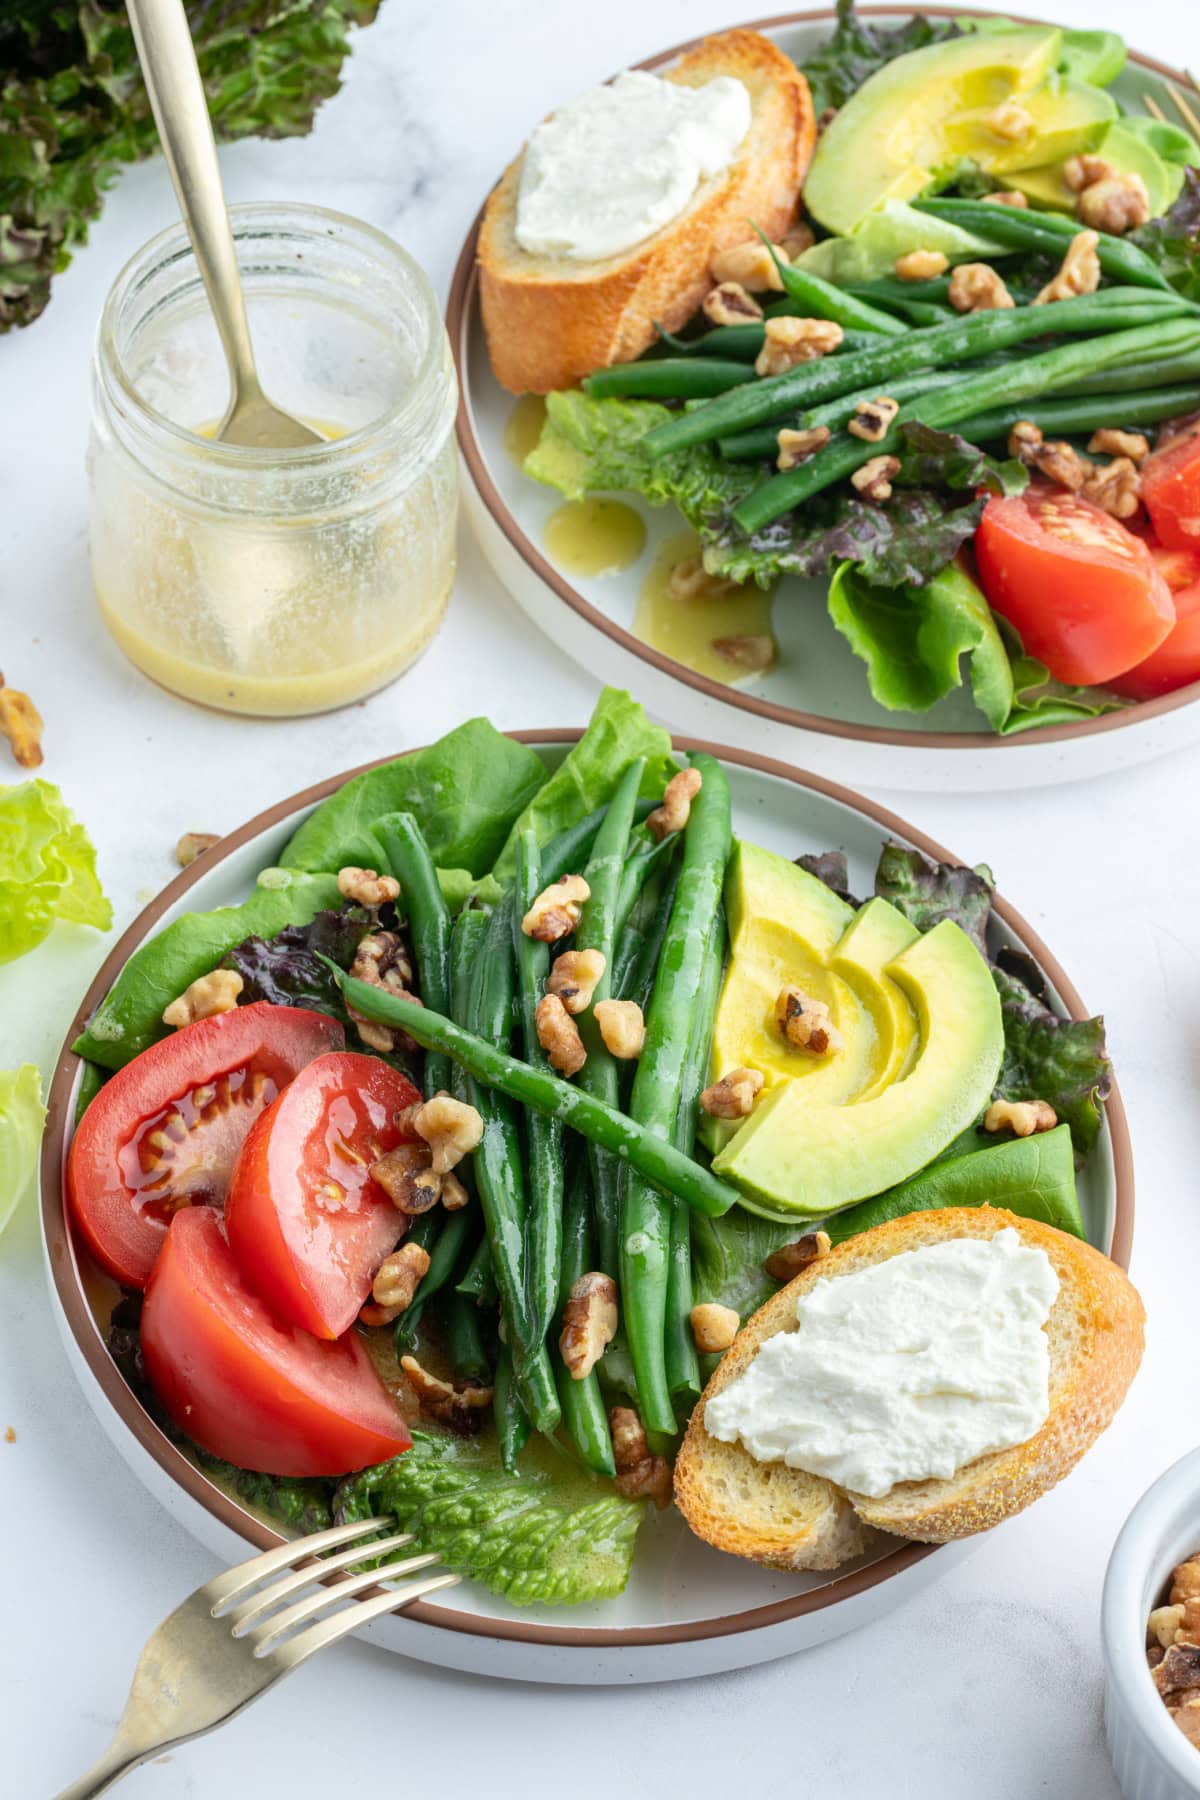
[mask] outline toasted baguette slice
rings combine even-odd
[[[753,1316],[725,1355],[695,1409],[676,1465],[674,1497],[695,1533],[718,1548],[774,1566],[825,1568],[834,1549],[849,1543],[848,1556],[859,1547],[847,1518],[904,1537],[935,1543],[972,1535],[1020,1511],[1064,1477],[1113,1418],[1136,1371],[1142,1354],[1144,1313],[1139,1297],[1121,1269],[1093,1248],[1044,1224],[984,1206],[910,1214],[849,1239],[796,1277]],[[796,1300],[820,1279],[838,1277],[928,1244],[956,1238],[989,1236],[1011,1225],[1027,1243],[1046,1250],[1061,1285],[1046,1325],[1050,1343],[1050,1412],[1044,1427],[1024,1444],[979,1458],[948,1479],[897,1484],[879,1500],[840,1491],[822,1478],[755,1460],[741,1445],[718,1442],[704,1430],[705,1401],[744,1371],[765,1339],[795,1326]]]
[[[514,392],[544,393],[573,385],[593,369],[636,357],[653,342],[655,321],[674,331],[693,315],[711,286],[708,270],[712,255],[752,236],[750,221],[774,239],[792,222],[816,135],[808,82],[781,50],[753,30],[736,29],[704,41],[665,74],[669,80],[696,87],[724,74],[743,81],[752,99],[752,122],[739,154],[727,170],[701,184],[685,212],[635,248],[599,262],[535,256],[521,249],[516,237],[517,195],[524,153],[511,164],[488,200],[478,244],[482,314],[493,370],[500,384]]]

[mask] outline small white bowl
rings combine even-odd
[[[1197,1448],[1171,1467],[1143,1496],[1120,1533],[1109,1564],[1102,1601],[1101,1630],[1105,1678],[1104,1716],[1107,1745],[1124,1800],[1191,1800],[1200,1795],[1200,1754],[1175,1726],[1155,1688],[1145,1658],[1146,1621],[1175,1565],[1200,1551],[1200,1452]]]

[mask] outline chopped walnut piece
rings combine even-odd
[[[1063,177],[1069,189],[1077,194],[1089,186],[1112,177],[1115,173],[1113,166],[1100,157],[1092,154],[1082,154],[1068,157],[1063,164]]]
[[[404,1243],[383,1260],[375,1275],[372,1287],[373,1308],[387,1314],[386,1318],[372,1317],[364,1320],[369,1324],[383,1324],[391,1322],[409,1307],[419,1284],[430,1267],[429,1253],[417,1243]]]
[[[1094,432],[1087,445],[1088,453],[1127,458],[1135,463],[1141,463],[1149,453],[1149,441],[1143,434],[1115,428],[1102,428]]]
[[[432,1375],[411,1355],[403,1355],[399,1365],[413,1388],[421,1411],[438,1420],[455,1434],[465,1436],[476,1435],[482,1428],[484,1411],[492,1404],[493,1392],[492,1386],[473,1381],[452,1384]]]
[[[886,436],[899,411],[899,402],[887,396],[877,396],[873,401],[859,400],[856,405],[854,417],[848,422],[848,430],[850,434],[867,442],[878,443]]]
[[[701,1303],[691,1309],[689,1317],[696,1349],[703,1354],[723,1353],[733,1343],[740,1327],[740,1317],[736,1309],[715,1303]]]
[[[646,821],[647,829],[657,841],[686,828],[690,814],[691,802],[700,791],[702,784],[702,773],[694,768],[686,768],[670,778],[665,787],[662,804],[650,813]]]
[[[1193,1747],[1200,1750],[1200,1690],[1196,1696],[1170,1713],[1176,1726],[1184,1735]]]
[[[674,564],[668,578],[668,589],[672,596],[683,600],[712,599],[721,597],[735,590],[737,584],[727,577],[713,575],[706,569],[701,556],[688,556]]]
[[[1181,1603],[1173,1605],[1163,1605],[1150,1613],[1147,1623],[1147,1633],[1149,1638],[1157,1642],[1165,1651],[1175,1643],[1177,1633],[1185,1620],[1185,1606]]]
[[[580,1015],[590,1006],[596,987],[603,976],[607,965],[603,953],[594,949],[566,951],[557,957],[552,966],[546,982],[546,992],[557,995],[571,1015]]]
[[[996,1133],[1009,1128],[1017,1137],[1026,1137],[1053,1129],[1058,1124],[1058,1116],[1053,1106],[1043,1100],[1019,1101],[996,1099],[984,1114],[983,1125],[985,1132]]]
[[[700,1107],[709,1116],[726,1119],[743,1118],[750,1114],[764,1084],[764,1077],[759,1071],[744,1067],[737,1067],[727,1072],[720,1080],[704,1089],[699,1098]]]
[[[162,1022],[174,1029],[180,1029],[198,1021],[234,1010],[244,986],[243,977],[235,971],[218,969],[193,981],[183,993],[166,1007],[162,1015]]]
[[[338,870],[337,881],[338,888],[343,897],[365,907],[374,908],[398,899],[400,892],[400,883],[393,877],[379,874],[375,869],[347,866]]]
[[[767,1274],[779,1282],[788,1282],[814,1262],[827,1255],[831,1247],[830,1235],[822,1229],[802,1235],[799,1239],[781,1247],[765,1259],[763,1266]]]
[[[1152,214],[1145,180],[1137,172],[1127,172],[1087,185],[1078,195],[1075,211],[1080,221],[1087,226],[1112,235],[1121,235],[1146,223]]]
[[[805,429],[781,428],[777,434],[778,452],[776,462],[778,469],[785,471],[795,468],[815,454],[829,443],[832,434],[827,426],[823,425]]]
[[[1200,1598],[1200,1555],[1178,1565],[1174,1570],[1168,1600],[1173,1604]]]
[[[986,202],[1024,209],[1028,207],[1028,198],[1024,193],[1016,190],[1004,190],[988,193],[982,197]]]
[[[724,326],[754,322],[763,318],[763,309],[742,284],[736,281],[725,281],[712,289],[702,303],[702,313],[713,325]]]
[[[187,868],[221,840],[219,835],[214,833],[186,832],[178,840],[175,847],[175,859],[181,868]]]
[[[1007,447],[1009,456],[1018,459],[1027,466],[1033,463],[1036,453],[1041,449],[1044,440],[1042,430],[1035,422],[1028,420],[1018,420],[1012,427],[1008,436]]]
[[[1191,1598],[1179,1603],[1182,1609],[1183,1617],[1176,1630],[1175,1643],[1200,1647],[1200,1598]]]
[[[949,260],[941,250],[917,249],[900,256],[894,263],[894,273],[900,280],[910,282],[921,282],[937,278],[949,268]]]
[[[522,930],[525,935],[541,942],[552,943],[570,934],[578,924],[583,904],[590,896],[590,886],[582,875],[568,874],[544,889],[535,899],[522,921]]]
[[[581,1276],[572,1284],[563,1314],[559,1345],[563,1361],[573,1380],[583,1380],[593,1369],[616,1334],[618,1319],[618,1294],[616,1284],[610,1275],[590,1271]]]
[[[370,1175],[399,1211],[410,1216],[417,1216],[431,1210],[441,1196],[442,1175],[431,1168],[429,1147],[423,1144],[400,1144],[370,1164]]]
[[[1031,452],[1027,461],[1049,480],[1073,492],[1081,491],[1087,481],[1091,465],[1065,440],[1053,440],[1044,443]]]
[[[1174,1644],[1167,1649],[1163,1661],[1154,1669],[1152,1678],[1160,1694],[1165,1696],[1177,1691],[1200,1687],[1200,1647]]]
[[[718,253],[710,261],[710,272],[715,284],[736,283],[745,289],[757,292],[766,291],[783,292],[783,281],[770,250],[759,238],[752,238]],[[788,260],[781,246],[773,246],[782,261]]]
[[[900,459],[893,455],[880,455],[870,459],[850,475],[851,484],[864,498],[879,503],[888,500],[893,493],[892,478],[901,471]]]
[[[831,353],[843,342],[844,332],[840,324],[829,320],[786,316],[767,320],[765,326],[765,342],[754,364],[757,375],[766,377],[781,374],[798,365]]]
[[[1096,230],[1084,230],[1076,234],[1071,240],[1059,270],[1050,282],[1040,290],[1032,304],[1038,305],[1049,304],[1096,291],[1100,287],[1101,270],[1097,252],[1099,240]]]
[[[814,230],[806,223],[798,221],[782,236],[780,248],[789,262],[793,262],[813,246],[815,239]]]
[[[635,1001],[607,999],[596,1004],[593,1013],[602,1040],[608,1052],[619,1060],[633,1060],[640,1056],[645,1042],[646,1029],[641,1006]]]
[[[619,1492],[630,1498],[652,1498],[660,1510],[669,1505],[672,1497],[672,1480],[670,1467],[665,1458],[651,1455],[645,1430],[637,1412],[627,1407],[613,1407],[609,1416],[616,1472],[615,1484]]]
[[[369,934],[360,941],[349,972],[352,977],[387,992],[403,996],[420,1005],[418,998],[407,990],[413,976],[412,966],[399,933],[379,930]],[[405,1034],[366,1018],[352,1007],[348,1007],[349,1016],[354,1021],[360,1038],[368,1047],[384,1053],[392,1052],[400,1043],[407,1047],[412,1044]]]
[[[430,1149],[434,1173],[443,1175],[457,1166],[462,1159],[476,1149],[482,1140],[484,1128],[482,1117],[476,1108],[440,1091],[415,1110],[411,1119],[412,1128]]]
[[[452,1172],[447,1172],[441,1176],[441,1202],[445,1211],[452,1212],[460,1210],[468,1204],[470,1196],[467,1189],[459,1178]]]
[[[987,263],[961,263],[951,274],[948,295],[950,306],[959,313],[1013,308],[1015,304],[1000,274]]]
[[[993,135],[1008,143],[1022,143],[1033,133],[1035,126],[1033,115],[1018,100],[1010,99],[991,112],[984,122]]]
[[[566,1079],[572,1077],[586,1063],[586,1051],[577,1025],[557,995],[545,994],[538,1003],[535,1014],[537,1037],[553,1068]]]
[[[718,637],[712,640],[712,646],[717,655],[747,674],[760,672],[770,667],[775,660],[777,648],[774,638],[768,633]]]
[[[40,714],[27,694],[7,686],[0,674],[0,734],[9,741],[16,763],[23,768],[37,768],[43,761],[41,741],[44,723]]]
[[[1140,474],[1136,463],[1128,457],[1118,455],[1104,465],[1092,465],[1085,474],[1082,491],[1087,498],[1117,519],[1131,519],[1139,510],[1141,485]]]
[[[830,1021],[830,1008],[826,1003],[808,996],[794,985],[787,985],[780,992],[775,1003],[775,1019],[786,1041],[794,1047],[803,1049],[816,1056],[824,1056],[843,1049],[843,1038]]]

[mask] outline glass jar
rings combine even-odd
[[[399,676],[430,642],[444,613],[456,570],[457,468],[452,429],[458,391],[449,344],[434,295],[421,269],[397,244],[369,226],[322,208],[279,204],[230,209],[259,370],[269,398],[331,440],[314,447],[265,451],[211,442],[227,402],[229,377],[187,234],[180,224],[147,243],[119,275],[103,310],[94,362],[90,542],[93,577],[101,615],[124,653],[153,680],[187,698],[239,713],[285,716],[316,712],[361,698]]]

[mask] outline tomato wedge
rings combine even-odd
[[[1162,644],[1141,663],[1109,683],[1118,693],[1136,700],[1147,700],[1200,680],[1200,546],[1193,550],[1168,549],[1151,543],[1151,553],[1171,592],[1176,611],[1176,624]]]
[[[1035,482],[1021,495],[989,500],[974,542],[980,579],[990,606],[1014,625],[1028,654],[1044,663],[1052,676],[1068,684],[1102,684],[1145,659],[1166,637],[1175,619],[1170,592],[1145,543],[1093,503],[1065,489]]]
[[[422,1098],[414,1085],[376,1057],[344,1051],[317,1057],[269,1106],[247,1135],[233,1171],[225,1212],[228,1240],[248,1281],[280,1317],[325,1339],[336,1339],[351,1326],[370,1292],[375,1272],[402,1235],[408,1221],[369,1174],[370,1164],[405,1139],[395,1116]]]
[[[67,1170],[68,1193],[76,1226],[95,1260],[126,1287],[144,1287],[174,1213],[182,1208],[223,1203],[234,1161],[251,1126],[301,1068],[315,1057],[345,1043],[341,1025],[324,1014],[262,1002],[202,1020],[153,1045],[112,1076],[86,1110],[73,1139]]]
[[[359,1334],[352,1332],[336,1342],[322,1342],[296,1327],[281,1324],[247,1283],[228,1244],[218,1214],[211,1208],[192,1208],[175,1215],[147,1286],[141,1316],[141,1342],[148,1375],[172,1419],[198,1446],[243,1468],[284,1476],[341,1475],[392,1457],[412,1446],[408,1427],[379,1379]]]
[[[1188,550],[1200,549],[1200,424],[1170,440],[1150,455],[1142,465],[1140,486],[1142,499],[1148,510],[1158,537],[1166,547]]]

